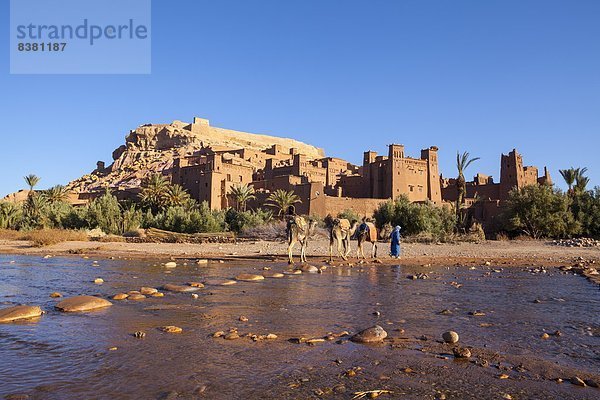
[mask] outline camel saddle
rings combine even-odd
[[[349,231],[351,227],[350,222],[346,219],[337,219],[338,226],[343,230],[348,231]]]
[[[306,229],[307,223],[305,219],[303,217],[299,216],[294,216],[291,222],[299,227],[301,230],[305,230]]]
[[[367,227],[368,225],[369,230],[369,234],[370,242],[372,242],[372,243],[377,241],[377,230],[374,224],[370,222],[366,222]]]

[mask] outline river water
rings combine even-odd
[[[167,270],[157,261],[94,260],[77,257],[48,258],[0,255],[0,307],[22,304],[39,305],[48,312],[37,320],[13,324],[0,324],[0,395],[25,394],[34,399],[140,399],[171,398],[250,399],[275,398],[353,398],[354,392],[381,389],[393,391],[387,398],[497,398],[509,394],[514,398],[600,398],[600,389],[576,387],[567,382],[560,384],[550,380],[570,372],[596,377],[600,370],[600,289],[583,278],[553,270],[535,275],[525,268],[510,268],[494,271],[494,267],[405,268],[401,266],[353,267],[330,267],[321,274],[304,274],[252,283],[206,287],[197,292],[198,299],[188,294],[166,293],[164,298],[150,298],[140,301],[114,301],[113,307],[89,313],[66,314],[55,311],[51,292],[58,291],[65,297],[84,294],[108,297],[120,292],[213,278],[231,278],[241,273],[259,273],[265,266],[279,272],[288,266],[269,262],[192,264]],[[330,332],[354,331],[379,323],[396,342],[367,346],[344,341],[330,341],[312,346],[292,343],[287,339],[301,337],[321,337]],[[460,362],[441,352],[440,333],[450,329],[460,332],[460,343],[489,356],[491,364],[486,369],[473,362]],[[236,327],[240,333],[277,334],[277,339],[254,342],[244,337],[233,341],[212,337],[212,333]],[[182,334],[167,334],[156,328],[171,324],[183,328]],[[421,272],[428,273],[428,279],[410,280],[407,275]],[[510,379],[497,379],[504,368],[501,359],[508,365]],[[540,340],[544,331],[551,334],[558,329],[563,335]],[[137,340],[131,333],[144,331],[147,337]],[[102,286],[91,283],[97,276],[104,279]],[[515,371],[516,364],[525,364],[527,371]],[[439,314],[444,308],[453,311],[450,315]],[[478,309],[484,316],[468,315]],[[347,373],[354,368],[356,377]],[[249,321],[239,321],[243,314]]]

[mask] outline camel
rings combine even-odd
[[[348,219],[334,219],[329,226],[330,239],[329,254],[329,262],[333,261],[333,257],[332,255],[334,242],[337,242],[337,247],[338,253],[345,261],[350,251],[349,241],[350,243],[350,237],[354,235],[358,225],[358,221],[353,221],[352,226]],[[343,246],[343,252],[341,251]]]
[[[303,217],[297,216],[289,218],[287,226],[288,248],[289,264],[294,264],[292,252],[297,242],[301,244],[301,254],[300,258],[302,263],[306,262],[306,250],[308,239],[314,232],[317,222],[311,219],[308,223]]]
[[[361,258],[366,259],[364,253],[363,246],[364,242],[368,242],[372,243],[372,251],[371,258],[377,258],[377,229],[373,223],[369,222],[365,222],[359,226],[357,232],[358,245],[357,248],[357,258]]]

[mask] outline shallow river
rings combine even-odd
[[[21,304],[39,305],[48,312],[36,321],[14,324],[0,324],[0,395],[25,394],[34,399],[140,399],[171,398],[250,399],[273,398],[353,398],[354,392],[381,389],[393,391],[379,398],[501,398],[509,393],[512,398],[600,398],[600,390],[551,381],[570,371],[597,377],[600,370],[600,289],[583,278],[553,270],[545,274],[533,274],[523,267],[493,271],[493,267],[468,268],[340,267],[330,267],[321,274],[304,274],[252,283],[206,287],[197,292],[199,297],[165,292],[165,298],[150,298],[140,301],[115,301],[112,307],[91,313],[67,314],[54,311],[50,292],[59,291],[65,296],[94,293],[106,297],[145,286],[158,287],[167,283],[182,283],[210,278],[231,278],[242,272],[259,273],[264,266],[281,271],[288,266],[275,263],[218,263],[181,265],[169,271],[158,262],[84,259],[79,257],[46,259],[22,256],[0,256],[0,307]],[[334,340],[312,346],[292,343],[287,339],[301,337],[322,337],[328,332],[356,331],[379,323],[396,341],[369,346]],[[460,333],[460,343],[489,355],[490,367],[484,368],[473,362],[461,362],[432,349],[445,347],[438,341],[442,332],[451,329]],[[211,337],[214,332],[237,327],[240,333],[277,334],[278,339],[255,342],[244,337],[233,341]],[[163,333],[156,328],[171,324],[184,328],[181,334]],[[407,280],[407,274],[427,272],[429,279]],[[558,330],[563,334],[543,341],[539,336]],[[146,338],[136,339],[131,334],[136,331],[146,331]],[[102,286],[91,283],[97,276],[104,279]],[[493,356],[508,357],[498,365]],[[505,369],[510,379],[497,379]],[[468,315],[475,310],[483,311],[484,316]],[[452,311],[452,315],[440,315],[445,308]],[[248,317],[248,322],[239,321],[241,315]]]

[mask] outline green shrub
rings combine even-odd
[[[374,214],[377,226],[381,228],[388,224],[392,226],[401,225],[403,235],[423,235],[431,237],[434,240],[445,240],[452,235],[456,222],[456,217],[452,210],[445,207],[437,207],[430,203],[421,204],[417,203],[411,203],[406,196],[401,196],[393,201],[388,201],[380,205]]]
[[[594,190],[581,192],[574,195],[571,209],[576,221],[581,225],[581,235],[587,237],[600,238],[600,187],[595,187]]]
[[[230,231],[236,232],[237,233],[262,225],[271,221],[273,216],[272,212],[259,209],[255,211],[245,211],[241,212],[231,208],[225,212],[225,221]]]
[[[559,190],[547,185],[531,185],[519,189],[515,189],[511,191],[503,213],[501,219],[506,230],[514,235],[525,234],[535,239],[542,238],[558,238],[569,237],[581,233],[581,224],[575,220],[570,208],[571,204],[570,196],[566,195]]]
[[[118,199],[107,191],[106,193],[90,202],[86,207],[85,219],[86,223],[89,228],[99,228],[104,232],[108,234],[119,234],[123,232],[121,208],[119,204]]]
[[[346,219],[351,222],[354,221],[361,221],[362,217],[352,209],[346,209],[338,214],[337,217],[338,218],[342,219]]]

